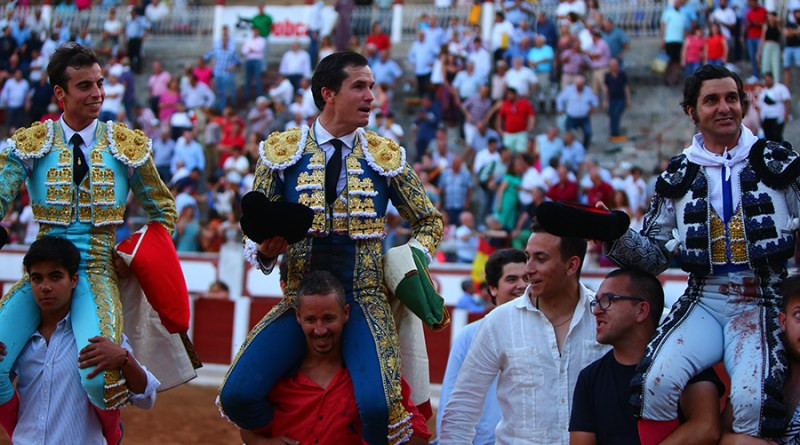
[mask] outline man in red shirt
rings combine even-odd
[[[759,64],[756,57],[759,49],[760,42],[763,36],[763,27],[767,20],[767,10],[759,4],[757,0],[748,0],[748,11],[746,15],[746,27],[745,27],[747,47],[752,66],[752,76],[748,79],[748,83],[756,82],[760,77],[760,73]]]
[[[375,46],[376,53],[386,49],[390,49],[391,44],[390,39],[388,35],[382,31],[380,24],[376,22],[372,26],[372,32],[368,35],[366,40],[366,44]]]
[[[256,431],[241,430],[242,439],[248,445],[269,444],[366,444],[361,437],[361,422],[355,400],[353,382],[342,358],[341,338],[344,327],[349,318],[349,305],[345,303],[345,295],[342,286],[333,275],[325,271],[313,271],[305,276],[298,289],[295,309],[297,321],[305,334],[307,347],[304,358],[296,372],[281,379],[269,393],[267,398],[274,408],[273,420],[267,427]],[[410,400],[410,389],[403,379],[402,394],[405,408],[412,416],[410,428],[400,433],[396,443],[408,439],[407,444],[426,445],[430,436],[425,419]]]
[[[609,203],[613,203],[614,195],[614,191],[613,187],[602,179],[596,166],[588,173],[593,186],[586,191],[587,199],[587,204],[594,207],[597,202]]]
[[[518,154],[527,151],[528,133],[533,132],[535,124],[535,115],[534,110],[530,102],[525,97],[519,97],[516,91],[512,88],[507,88],[504,101],[494,107],[487,115],[490,115],[499,108],[498,116],[496,122],[496,129],[503,139],[503,146],[509,148]]]
[[[578,203],[578,193],[579,191],[578,184],[570,179],[570,173],[566,166],[562,163],[557,167],[558,178],[558,182],[552,185],[547,192],[546,196],[553,201],[564,201]]]

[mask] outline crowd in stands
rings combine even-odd
[[[176,239],[179,252],[216,252],[224,242],[238,240],[238,199],[250,189],[261,141],[272,132],[312,123],[318,112],[310,92],[310,76],[317,61],[336,50],[354,49],[368,56],[375,80],[372,118],[368,129],[403,144],[431,199],[445,216],[447,229],[438,260],[476,263],[476,253],[489,254],[497,248],[524,245],[530,220],[543,200],[565,200],[592,205],[599,201],[629,213],[634,224],[639,224],[653,188],[639,167],[622,162],[613,172],[600,166],[591,152],[594,142],[591,115],[602,110],[610,115],[610,140],[625,140],[620,120],[631,99],[625,61],[630,39],[594,1],[567,0],[559,4],[555,18],[534,10],[528,2],[513,0],[497,8],[489,41],[482,40],[480,27],[455,18],[445,21],[424,14],[417,19],[418,38],[404,54],[393,48],[384,22],[376,22],[362,39],[345,28],[325,37],[313,30],[310,44],[292,43],[287,52],[270,57],[268,41],[272,20],[260,4],[251,35],[237,42],[228,27],[196,63],[170,72],[158,61],[142,61],[141,42],[167,15],[186,5],[176,2],[169,7],[155,0],[143,8],[130,8],[129,16],[121,19],[112,8],[98,36],[56,20],[45,24],[37,7],[26,17],[9,8],[0,22],[0,75],[4,83],[0,98],[7,133],[36,121],[60,117],[46,74],[47,60],[57,46],[70,39],[92,47],[105,60],[106,96],[100,119],[123,122],[145,132],[153,141],[155,163],[163,180],[173,188],[180,214]],[[676,19],[686,44],[678,52],[687,72],[703,62],[737,61],[736,33],[753,28],[751,13],[743,13],[742,28],[731,28],[726,0],[711,10],[676,1],[677,19],[668,5],[663,16],[667,52],[676,52],[669,39]],[[757,101],[764,121],[753,120],[770,137],[778,137],[791,111],[789,92],[770,69],[753,64],[753,75],[763,77],[766,85]],[[768,39],[774,24],[786,38],[784,84],[800,57],[793,49],[800,40],[796,23],[763,22],[764,34],[754,53],[764,67],[776,67]],[[16,242],[30,242],[36,230],[24,191],[4,220]],[[389,218],[387,247],[402,242],[408,232],[399,218]],[[129,224],[120,228],[120,238],[139,226],[138,209],[130,209]],[[136,78],[146,75],[147,91],[137,91]],[[401,113],[408,113],[411,125],[402,125]],[[714,51],[719,40],[725,49],[721,56]],[[701,61],[693,59],[702,40]],[[350,19],[340,14],[340,24]]]

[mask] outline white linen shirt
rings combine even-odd
[[[548,445],[569,443],[569,424],[573,391],[580,371],[607,352],[610,348],[595,341],[596,321],[588,306],[595,293],[580,283],[580,294],[562,350],[559,354],[553,326],[542,312],[534,306],[527,291],[522,297],[495,309],[485,317],[472,343],[443,416],[440,442],[444,444],[463,444],[472,443],[476,425],[481,416],[487,389],[497,375],[497,396],[502,412],[502,418],[496,429],[496,444],[533,444]]]

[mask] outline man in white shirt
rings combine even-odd
[[[15,443],[76,443],[94,445],[120,442],[119,410],[98,410],[90,403],[82,385],[79,371],[96,365],[89,378],[99,375],[105,369],[119,369],[125,377],[122,381],[132,393],[130,400],[137,407],[149,409],[154,405],[159,381],[136,361],[125,336],[120,347],[105,337],[94,337],[88,340],[92,343],[79,352],[73,334],[70,313],[73,292],[78,282],[79,251],[68,239],[46,236],[33,243],[23,259],[23,264],[29,276],[33,297],[40,313],[39,325],[16,360],[11,372],[16,376],[15,410],[3,411],[0,423]],[[6,346],[0,342],[0,361],[6,353]]]
[[[27,80],[23,78],[23,74],[21,70],[17,69],[12,78],[7,79],[0,93],[0,104],[6,111],[6,121],[9,127],[18,128],[24,126],[25,112],[25,102],[30,90],[30,86]]]
[[[101,106],[101,112],[98,120],[105,122],[110,121],[115,121],[117,117],[117,113],[123,108],[122,103],[125,91],[125,85],[119,82],[119,77],[122,73],[122,66],[109,69],[108,82],[105,86],[106,97]]]
[[[472,42],[472,50],[467,57],[467,61],[472,61],[475,65],[475,69],[482,78],[484,82],[488,82],[491,69],[493,65],[491,55],[487,49],[482,46],[482,39],[477,35]]]
[[[198,81],[197,77],[192,72],[188,76],[188,83],[181,88],[181,97],[188,110],[194,110],[200,108],[209,108],[214,104],[215,96],[214,92],[210,89],[208,85]]]
[[[280,73],[278,73],[275,86],[269,89],[269,97],[274,101],[280,102],[287,106],[292,102],[294,95],[294,87],[287,77]]]
[[[486,393],[492,381],[497,377],[497,396],[503,417],[496,428],[496,444],[568,444],[572,392],[581,369],[602,356],[609,348],[595,341],[596,323],[589,306],[595,294],[579,281],[587,244],[583,239],[558,237],[542,231],[535,223],[526,248],[528,259],[525,269],[530,285],[524,296],[490,312],[485,318],[473,341],[444,412],[440,439],[442,443],[471,444],[482,411]]]
[[[512,68],[507,71],[505,75],[505,81],[508,88],[512,88],[516,90],[519,96],[527,98],[538,83],[538,78],[534,72],[529,68],[523,65],[521,57],[514,57]]]
[[[495,22],[492,28],[491,34],[490,47],[493,53],[495,62],[501,59],[505,51],[509,46],[511,38],[515,31],[513,25],[505,19],[505,14],[501,11],[497,11],[495,14]]]
[[[783,141],[783,131],[791,110],[791,97],[789,89],[783,84],[776,82],[773,73],[764,72],[764,87],[761,91],[758,98],[762,128],[764,129],[765,139],[779,142]]]
[[[728,41],[728,45],[729,51],[732,51],[734,43],[733,38],[737,19],[736,12],[728,4],[728,0],[718,0],[719,6],[715,9],[713,11],[710,17],[710,21],[719,24],[722,33]]]
[[[546,189],[547,187],[539,171],[533,165],[532,158],[528,154],[524,154],[519,158],[527,167],[521,178],[520,189],[518,193],[518,197],[521,205],[525,208],[533,202],[533,192],[535,188],[541,188]]]
[[[485,81],[475,69],[474,61],[467,61],[465,71],[461,71],[457,73],[453,81],[452,85],[456,90],[460,99],[464,101],[478,93],[480,86],[486,83]]]
[[[260,35],[259,29],[254,26],[251,31],[251,35],[244,41],[241,48],[241,52],[245,60],[245,87],[244,91],[246,97],[258,97],[262,95],[263,88],[262,73],[264,66],[264,49],[267,44],[266,39]],[[252,90],[252,96],[248,95]]]
[[[283,54],[279,69],[280,74],[284,75],[291,83],[295,90],[300,88],[300,82],[302,78],[311,78],[311,63],[310,56],[308,52],[300,48],[299,43],[295,41],[291,45],[291,50]]]

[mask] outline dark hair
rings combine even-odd
[[[572,257],[578,257],[580,260],[577,276],[580,277],[580,273],[583,265],[585,256],[587,249],[587,242],[585,239],[576,237],[558,237],[560,240],[560,246],[559,250],[562,261],[565,261]],[[537,218],[535,216],[532,221],[530,229],[532,233],[548,233],[540,224]]]
[[[497,287],[502,276],[505,265],[511,263],[527,263],[527,256],[525,252],[519,249],[503,249],[493,253],[487,261],[484,268],[485,272],[486,282],[489,286]],[[492,301],[496,306],[496,296],[489,291]]]
[[[786,312],[790,301],[800,298],[800,272],[795,274],[791,275],[784,279],[781,285],[782,294],[783,298],[783,312]]]
[[[301,310],[301,304],[303,296],[308,295],[323,295],[334,294],[340,307],[343,309],[346,303],[344,290],[340,282],[334,275],[327,271],[321,270],[316,270],[305,275],[298,288],[295,306],[297,310]]]
[[[681,105],[685,113],[691,117],[696,122],[697,120],[696,115],[697,103],[702,85],[706,80],[722,79],[730,77],[734,80],[737,86],[737,91],[742,109],[742,115],[746,114],[749,106],[749,101],[743,87],[743,82],[739,76],[735,73],[722,66],[710,65],[707,64],[694,71],[686,80],[684,86],[684,93]],[[695,114],[690,114],[689,107],[695,110]]]
[[[646,272],[631,268],[615,269],[606,275],[605,279],[620,277],[627,277],[629,280],[628,290],[633,294],[628,296],[636,296],[645,298],[650,307],[650,319],[654,328],[659,325],[662,313],[664,309],[664,292],[661,282],[653,275]]]
[[[76,70],[85,67],[99,64],[99,60],[96,55],[92,50],[74,42],[69,42],[58,47],[50,59],[47,69],[47,74],[52,86],[59,86],[67,92],[69,77],[66,73],[67,68],[71,67]]]
[[[320,61],[314,72],[311,83],[311,87],[314,103],[321,112],[324,109],[325,103],[321,92],[322,88],[328,88],[338,93],[344,80],[350,75],[344,70],[350,66],[359,67],[368,66],[368,61],[363,55],[350,51],[344,51],[331,54]]]
[[[74,276],[77,273],[80,261],[80,254],[76,246],[69,239],[50,236],[45,236],[32,243],[28,251],[23,258],[23,262],[26,272],[30,273],[30,268],[35,264],[50,261],[57,263],[66,269],[70,277]]]

